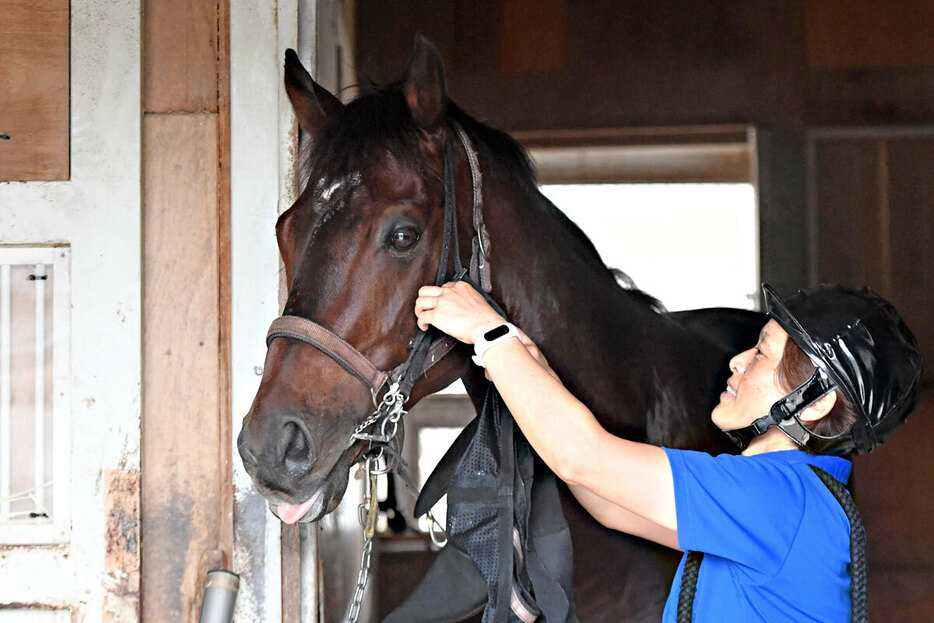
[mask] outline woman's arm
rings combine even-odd
[[[493,381],[526,437],[549,467],[564,481],[587,489],[608,501],[673,532],[677,529],[672,475],[666,455],[660,448],[615,437],[603,429],[591,412],[539,363],[519,340],[508,340],[487,351],[484,357],[488,376]],[[484,332],[504,321],[471,286],[462,282],[441,287],[424,286],[415,305],[419,324],[424,329],[430,324],[466,343],[474,343]]]
[[[665,546],[675,549],[679,549],[677,532],[671,529],[663,527],[599,496],[587,489],[579,485],[569,485],[569,489],[578,501],[598,522],[607,527],[653,541]]]

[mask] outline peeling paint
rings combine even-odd
[[[108,593],[104,595],[102,619],[106,623],[126,623],[139,621],[140,587],[140,474],[138,470],[104,470],[105,494],[105,576],[102,581]]]
[[[32,602],[31,603],[23,602],[11,602],[9,603],[0,604],[0,611],[7,610],[14,610],[18,609],[25,610],[33,610],[54,611],[67,610],[62,608],[48,604]]]

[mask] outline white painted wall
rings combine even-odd
[[[140,0],[71,0],[71,178],[63,182],[0,183],[0,244],[66,244],[71,246],[71,451],[70,455],[72,523],[67,545],[8,549],[0,559],[0,602],[37,602],[72,609],[76,620],[102,620],[106,590],[119,579],[110,577],[104,570],[104,528],[103,469],[139,469],[141,336],[140,141]],[[107,608],[118,611],[125,605],[110,597]],[[131,610],[116,620],[131,620],[135,616]]]
[[[298,0],[267,1],[263,2],[231,2],[231,175],[232,303],[232,376],[233,458],[235,494],[234,571],[242,575],[235,613],[235,621],[281,621],[280,544],[280,522],[267,511],[265,502],[255,491],[236,451],[236,437],[260,382],[266,349],[264,338],[270,322],[279,314],[279,261],[274,229],[276,219],[293,201],[295,121],[283,86],[282,71],[285,48],[296,47],[298,35]],[[313,576],[307,586],[314,587]]]

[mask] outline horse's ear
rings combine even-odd
[[[446,101],[444,71],[440,55],[434,45],[420,33],[416,38],[415,46],[412,57],[406,69],[403,81],[403,92],[414,120],[423,130],[434,131],[442,121]]]
[[[337,98],[314,81],[301,63],[295,51],[287,48],[285,56],[285,71],[284,78],[286,90],[302,130],[309,133],[314,133],[324,122],[327,116],[336,113],[343,105]]]

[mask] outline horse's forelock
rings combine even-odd
[[[420,171],[426,168],[425,156],[419,144],[419,131],[412,118],[397,84],[362,96],[349,103],[328,119],[315,135],[302,156],[301,170],[308,183],[317,184],[322,179],[327,186],[357,173],[364,173],[385,160],[387,153],[404,165]]]

